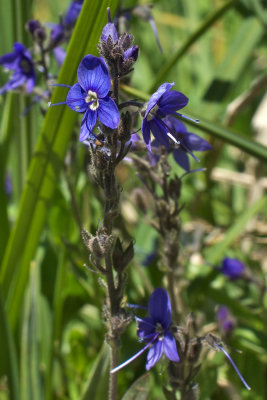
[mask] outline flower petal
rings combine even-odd
[[[18,61],[18,57],[16,53],[14,52],[12,53],[8,53],[0,57],[0,65],[8,69],[15,69],[17,66]]]
[[[154,324],[161,323],[164,329],[168,328],[171,322],[171,305],[170,300],[168,294],[166,290],[161,288],[156,288],[152,294],[149,299],[148,308],[149,314],[153,320]]]
[[[66,100],[68,106],[74,111],[83,113],[84,112],[88,109],[88,104],[85,102],[84,97],[85,99],[85,94],[82,88],[79,84],[80,83],[75,83],[71,88],[68,93]]]
[[[159,102],[159,112],[165,114],[173,113],[176,111],[181,109],[186,106],[188,102],[188,98],[182,93],[177,91],[171,91],[163,94]]]
[[[145,318],[140,321],[138,321],[138,327],[137,334],[139,338],[145,341],[146,341],[147,336],[151,335],[151,334],[155,333],[155,325],[152,319],[147,317],[148,318]],[[149,341],[151,341],[151,337],[149,337]]]
[[[174,82],[172,83],[165,83],[159,86],[159,87],[157,90],[151,97],[147,104],[147,108],[145,114],[145,118],[146,118],[151,109],[157,104],[162,96],[168,91],[169,91],[174,84]]]
[[[152,345],[152,346],[149,350],[147,356],[146,369],[147,371],[151,369],[159,360],[162,354],[163,350],[163,345],[162,341],[158,340]]]
[[[167,331],[164,335],[163,342],[163,351],[166,356],[172,361],[177,362],[180,360],[177,350],[176,342],[174,337],[171,332]]]
[[[34,87],[36,82],[35,75],[33,77],[29,77],[27,80],[26,84],[26,88],[28,93],[31,93]]]
[[[78,80],[81,86],[86,92],[90,90],[97,93],[98,97],[102,98],[106,97],[110,89],[110,79],[108,69],[105,62],[102,58],[91,56],[93,55],[86,55],[83,59],[78,68],[77,74]]]
[[[116,30],[115,24],[111,23],[107,23],[104,27],[102,31],[101,38],[103,41],[107,42],[109,36],[110,36],[114,44],[115,43],[118,41],[118,37],[117,28]]]
[[[183,139],[185,144],[190,150],[197,151],[206,151],[212,149],[212,147],[209,142],[204,139],[193,133],[188,132],[185,134]]]
[[[143,119],[141,128],[143,136],[144,141],[149,151],[151,151],[150,134],[150,123],[145,119]]]
[[[80,137],[79,139],[81,142],[85,140],[90,136],[92,135],[92,131],[96,123],[97,118],[97,114],[96,111],[91,111],[93,110],[88,109],[84,115],[81,124]]]
[[[120,119],[120,114],[116,104],[114,101],[111,97],[107,97],[99,100],[98,117],[101,122],[106,126],[112,129],[114,129],[118,126]]]
[[[173,151],[173,155],[175,160],[181,167],[187,171],[191,170],[190,169],[189,159],[187,153],[180,149],[176,149]]]
[[[161,120],[155,117],[154,119],[150,121],[150,128],[154,136],[160,144],[164,145],[165,147],[169,147],[169,140],[167,134],[167,128],[162,124]]]

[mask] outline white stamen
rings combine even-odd
[[[173,135],[169,132],[167,132],[167,136],[169,136],[175,143],[179,145],[180,143],[180,141],[177,141]]]
[[[99,107],[99,103],[97,95],[97,93],[90,90],[88,90],[87,95],[85,98],[85,102],[88,103],[90,103],[89,106],[90,109],[94,111]]]

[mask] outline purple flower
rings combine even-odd
[[[161,145],[165,145],[167,148],[169,145],[169,137],[174,140],[172,136],[169,131],[169,128],[162,119],[170,114],[182,115],[176,112],[176,111],[186,106],[188,102],[188,98],[183,94],[177,91],[169,91],[175,83],[163,83],[158,89],[151,97],[146,106],[146,108],[143,112],[143,119],[141,128],[145,144],[151,152],[150,134],[150,130]]]
[[[217,311],[217,317],[219,325],[220,328],[223,333],[227,334],[231,334],[235,327],[235,322],[232,316],[231,316],[227,307],[223,305],[224,306],[220,306]]]
[[[0,94],[10,90],[16,89],[26,83],[26,89],[28,93],[31,93],[36,82],[36,75],[34,69],[32,58],[30,53],[23,44],[16,42],[14,45],[14,53],[8,53],[0,57],[0,65],[1,65],[9,70],[13,70],[14,71],[8,82],[0,89]]]
[[[177,351],[176,342],[174,337],[170,330],[171,320],[171,303],[167,291],[161,288],[159,288],[154,290],[149,299],[148,310],[149,317],[143,318],[145,319],[135,318],[138,322],[138,329],[137,333],[140,339],[146,343],[146,346],[140,351],[128,360],[111,371],[112,374],[125,366],[142,354],[145,350],[149,348],[148,354],[147,355],[146,370],[150,370],[159,360],[163,353],[173,362],[179,362],[179,356]]]
[[[245,269],[245,268],[244,264],[240,261],[236,259],[232,258],[224,258],[222,263],[221,272],[228,277],[233,280],[240,278],[242,276]]]
[[[63,25],[68,29],[72,28],[75,24],[78,18],[82,8],[83,2],[83,0],[75,0],[71,2],[66,12],[65,16],[63,20]]]
[[[61,86],[66,86],[70,88],[65,102],[54,104],[51,105],[66,104],[74,111],[84,114],[81,125],[80,141],[86,140],[90,135],[94,136],[92,132],[98,118],[102,124],[114,130],[118,126],[120,119],[120,115],[117,106],[113,100],[109,95],[109,92],[111,83],[107,67],[103,59],[91,55],[87,55],[83,59],[78,68],[77,74],[78,82],[71,87],[66,85],[58,85]]]

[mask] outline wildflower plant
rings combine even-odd
[[[84,400],[88,398],[116,400],[120,398],[163,398],[175,400],[221,399],[221,388],[231,396],[246,390],[246,399],[251,385],[247,365],[249,359],[253,359],[261,369],[260,358],[250,353],[266,347],[264,330],[266,303],[266,286],[262,274],[252,274],[258,255],[254,250],[251,265],[226,254],[237,254],[238,239],[244,250],[249,242],[252,230],[243,238],[239,230],[259,211],[264,214],[264,198],[242,215],[234,228],[232,216],[226,224],[216,206],[225,200],[227,191],[212,182],[222,171],[215,165],[223,149],[213,137],[219,137],[260,158],[267,159],[265,149],[237,138],[230,129],[218,127],[212,119],[213,111],[201,104],[218,92],[211,85],[219,85],[215,79],[198,104],[201,85],[195,89],[192,82],[202,75],[197,71],[191,70],[191,85],[182,82],[186,72],[171,75],[171,69],[198,37],[229,9],[250,16],[251,10],[244,12],[245,4],[236,9],[231,0],[208,19],[169,62],[161,68],[165,56],[150,6],[114,0],[107,9],[104,1],[74,0],[52,22],[41,21],[28,14],[25,24],[28,47],[16,40],[12,51],[0,56],[0,65],[9,72],[0,91],[2,101],[7,99],[3,122],[4,134],[0,142],[0,182],[3,188],[0,218],[4,234],[0,233],[0,255],[3,261],[0,274],[0,343],[6,343],[0,363],[0,398],[21,400],[63,398]],[[138,23],[145,24],[144,31],[151,36],[150,44],[154,55],[150,90],[142,76],[143,66],[150,62],[143,49],[149,51],[141,29],[133,35],[131,29]],[[19,172],[26,183],[21,201],[13,171],[5,168],[18,153],[9,155],[9,147],[15,140],[22,163]],[[36,136],[30,136],[31,127],[43,122],[43,127],[34,152]],[[8,235],[15,215],[14,206],[19,200],[21,205],[13,233]],[[191,116],[197,103],[199,107],[200,120]],[[132,82],[142,81],[145,87],[137,89],[132,86]],[[19,109],[20,125],[12,120]],[[239,357],[233,352],[241,347],[245,349]],[[23,174],[29,164],[28,177]],[[45,221],[47,228],[40,237]],[[22,135],[14,138],[17,129]]]

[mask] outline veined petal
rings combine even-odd
[[[151,109],[157,104],[162,96],[168,91],[169,91],[174,84],[174,82],[172,83],[165,83],[160,86],[159,87],[157,90],[151,97],[147,104],[147,108],[145,114],[145,118],[146,118]]]
[[[71,88],[68,93],[66,100],[68,106],[74,111],[83,113],[84,112],[88,109],[88,105],[85,101],[85,94],[82,88],[79,84],[80,83],[75,83]]]
[[[120,114],[116,104],[114,101],[111,97],[107,97],[99,100],[98,117],[101,122],[106,126],[112,129],[114,129],[118,126],[120,119]]]
[[[159,110],[160,114],[161,112],[165,114],[173,113],[176,111],[181,109],[186,106],[188,102],[188,98],[182,93],[177,91],[171,91],[163,94],[159,102]]]
[[[161,288],[156,288],[152,294],[149,299],[148,308],[149,314],[153,320],[154,324],[161,323],[161,324],[164,329],[168,328],[171,322],[171,305],[170,300],[168,294],[166,290]]]
[[[159,360],[162,354],[163,350],[163,343],[161,340],[157,340],[152,346],[149,350],[147,356],[146,369],[147,371],[151,369]]]
[[[164,335],[163,342],[163,351],[166,356],[172,361],[177,362],[180,360],[177,350],[176,342],[175,341],[174,336],[170,333],[172,332],[167,331]]]
[[[79,83],[83,89],[87,92],[90,90],[97,93],[98,97],[102,98],[106,97],[110,89],[110,78],[109,74],[108,69],[105,62],[102,58],[91,56],[93,55],[86,55],[83,59],[78,68],[77,75]]]

